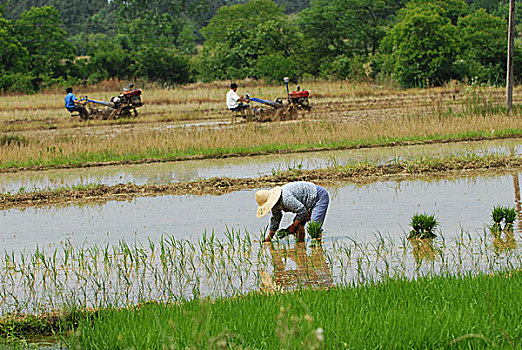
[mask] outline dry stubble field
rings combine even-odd
[[[302,112],[295,121],[264,123],[230,123],[230,114],[226,109],[224,99],[229,83],[195,84],[169,89],[148,86],[142,87],[144,106],[140,108],[138,118],[114,120],[93,120],[83,122],[71,117],[63,107],[63,92],[50,92],[33,95],[0,96],[0,130],[3,134],[0,149],[0,172],[12,172],[47,169],[180,160],[196,158],[212,158],[283,152],[302,152],[311,150],[357,148],[431,142],[446,142],[492,138],[521,137],[522,114],[517,106],[519,89],[515,89],[515,108],[509,116],[503,109],[504,92],[502,88],[453,84],[438,88],[401,90],[391,86],[341,81],[301,81],[302,88],[311,90],[312,112]],[[283,84],[269,85],[254,81],[239,82],[239,92],[266,99],[284,97],[286,90]],[[125,83],[109,82],[97,87],[75,90],[78,97],[85,94],[94,99],[109,100]]]

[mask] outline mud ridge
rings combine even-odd
[[[127,201],[137,197],[167,195],[219,195],[240,190],[260,188],[267,188],[293,181],[309,181],[317,183],[333,185],[340,182],[349,182],[361,184],[385,180],[410,180],[416,178],[434,179],[440,177],[479,175],[484,173],[517,171],[522,168],[522,158],[513,155],[501,156],[496,155],[492,156],[465,158],[449,157],[437,159],[398,162],[384,165],[368,165],[364,164],[347,167],[334,167],[325,169],[307,170],[292,170],[256,178],[213,178],[205,180],[157,185],[120,184],[111,186],[107,185],[91,185],[78,189],[63,188],[54,190],[47,190],[17,194],[0,194],[0,209],[45,205],[68,204],[73,203],[78,204],[90,202],[105,202],[115,200],[123,200]]]

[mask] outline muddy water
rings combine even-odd
[[[55,206],[5,210],[0,212],[0,254],[5,251],[32,250],[36,247],[59,247],[64,241],[69,241],[74,245],[113,244],[121,240],[157,240],[163,235],[173,235],[178,238],[196,241],[205,233],[215,232],[216,236],[223,237],[226,230],[247,230],[257,237],[269,223],[269,217],[259,219],[255,217],[256,204],[254,198],[254,190],[246,190],[218,196],[174,196],[140,197],[130,201],[113,201],[101,204]],[[454,234],[462,229],[473,235],[483,235],[485,225],[489,224],[491,210],[494,205],[515,206],[515,184],[521,174],[508,174],[485,177],[464,177],[450,180],[386,182],[379,182],[362,186],[343,184],[333,186],[325,184],[331,195],[331,201],[324,227],[326,242],[351,238],[361,241],[373,240],[377,234],[387,235],[398,241],[402,240],[409,229],[409,221],[412,215],[423,212],[435,214],[440,223],[439,234]],[[285,215],[282,225],[289,225],[291,215]]]
[[[323,168],[333,164],[343,165],[366,161],[382,164],[398,158],[403,159],[410,159],[428,155],[437,155],[475,153],[521,153],[522,145],[522,140],[518,139],[507,140],[409,146],[405,147],[316,152],[295,154],[245,157],[224,159],[175,162],[120,166],[97,167],[80,169],[55,170],[32,172],[28,172],[0,175],[0,191],[15,193],[21,189],[25,190],[53,188],[83,184],[96,183],[111,185],[123,183],[148,184],[165,184],[173,182],[186,181],[216,177],[253,177],[270,174],[274,171],[295,168],[310,169]]]

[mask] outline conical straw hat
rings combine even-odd
[[[255,197],[258,204],[257,213],[257,217],[260,218],[266,215],[270,211],[280,198],[282,189],[281,190],[281,186],[277,186],[269,190],[259,190],[255,193]]]

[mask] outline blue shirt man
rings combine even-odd
[[[75,103],[77,100],[74,94],[73,95],[73,90],[70,86],[66,90],[67,95],[65,97],[65,107],[68,111],[72,113],[73,112],[78,111],[82,120],[87,120],[89,114],[85,106],[81,105]]]
[[[75,105],[74,101],[76,101],[76,98],[72,91],[67,90],[68,93],[67,94],[65,97],[65,108],[72,112],[73,111],[74,111],[76,105]]]

